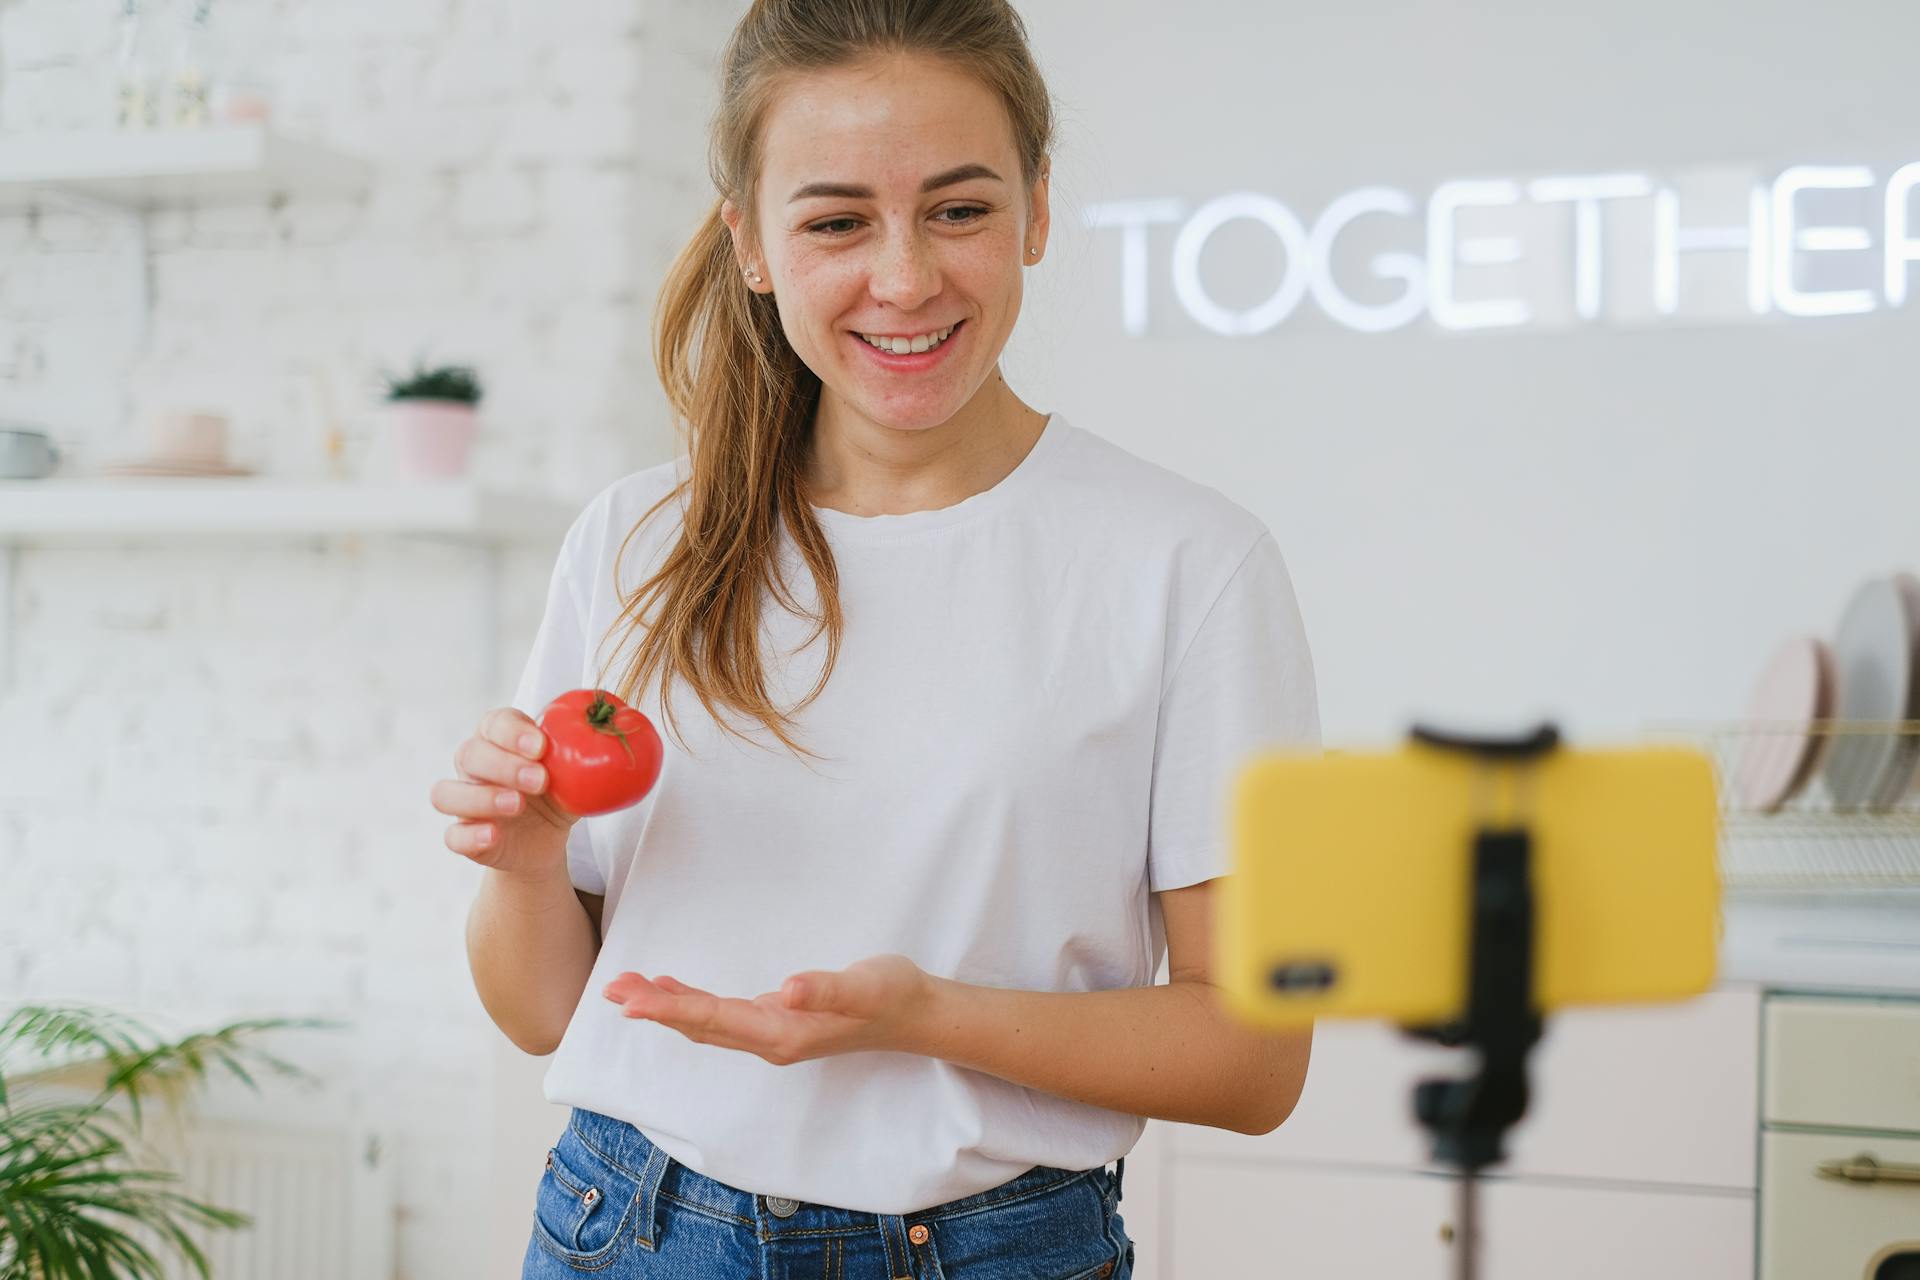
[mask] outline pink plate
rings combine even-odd
[[[1744,806],[1763,811],[1775,811],[1802,788],[1814,772],[1821,739],[1814,731],[1815,722],[1831,716],[1834,683],[1830,651],[1821,638],[1800,634],[1778,646],[1754,687],[1747,709],[1748,734],[1744,737],[1736,771],[1738,791]]]

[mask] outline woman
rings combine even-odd
[[[1224,497],[1023,403],[996,367],[1019,313],[1023,274],[1046,250],[1052,109],[1017,16],[1004,0],[759,0],[730,39],[710,155],[719,199],[664,286],[655,361],[689,445],[685,457],[622,478],[595,496],[565,536],[541,625],[512,706],[489,713],[435,793],[452,848],[488,868],[469,926],[469,957],[487,1011],[524,1050],[555,1055],[543,1092],[572,1111],[540,1178],[523,1275],[942,1277],[1127,1277],[1134,1257],[1118,1208],[1125,1159],[1149,1116],[1266,1133],[1291,1110],[1305,1075],[1309,1038],[1250,1034],[1223,1014],[1208,983],[1210,883],[1228,869],[1221,813],[1236,766],[1259,748],[1319,742],[1312,664],[1281,552],[1260,520]],[[667,729],[663,773],[639,806],[579,821],[546,796],[537,714],[573,687],[611,688]]]

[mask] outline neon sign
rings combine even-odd
[[[1445,330],[1472,330],[1548,323],[1523,296],[1465,299],[1459,278],[1461,268],[1506,267],[1532,272],[1531,281],[1570,296],[1573,311],[1560,323],[1594,322],[1606,309],[1605,280],[1627,268],[1604,254],[1609,221],[1640,250],[1649,319],[1680,311],[1682,255],[1745,253],[1743,314],[1824,317],[1904,307],[1920,244],[1911,215],[1920,161],[1898,167],[1887,180],[1871,219],[1882,232],[1873,269],[1879,288],[1806,288],[1801,275],[1815,254],[1865,254],[1876,248],[1869,224],[1812,222],[1808,206],[1817,193],[1871,190],[1877,182],[1868,165],[1792,165],[1768,182],[1743,181],[1744,219],[1730,226],[1682,225],[1680,192],[1646,173],[1632,172],[1441,182],[1421,207],[1404,189],[1371,185],[1339,195],[1309,225],[1287,205],[1263,193],[1235,190],[1190,208],[1176,199],[1108,201],[1086,209],[1088,227],[1119,231],[1122,324],[1127,334],[1144,335],[1150,323],[1150,227],[1177,224],[1168,264],[1173,298],[1187,317],[1210,332],[1230,336],[1261,335],[1285,321],[1309,297],[1333,322],[1357,332],[1378,333],[1399,329],[1426,315]],[[1202,283],[1201,257],[1220,228],[1243,219],[1271,234],[1283,252],[1284,268],[1272,293],[1252,306],[1226,306]],[[1423,223],[1423,251],[1380,251],[1366,260],[1373,278],[1400,286],[1398,295],[1384,304],[1356,300],[1334,276],[1334,247],[1360,219],[1381,216]],[[1526,241],[1515,235],[1464,234],[1461,219],[1513,212],[1557,205],[1570,207],[1572,265],[1528,258]]]

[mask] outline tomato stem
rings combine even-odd
[[[607,733],[619,738],[631,762],[637,764],[626,731],[614,726],[615,705],[607,699],[604,691],[596,689],[594,701],[587,710],[586,715],[590,725],[598,732]]]

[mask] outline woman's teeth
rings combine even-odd
[[[934,332],[910,337],[888,337],[860,334],[862,338],[877,349],[895,354],[921,353],[937,346],[951,334],[956,325]]]

